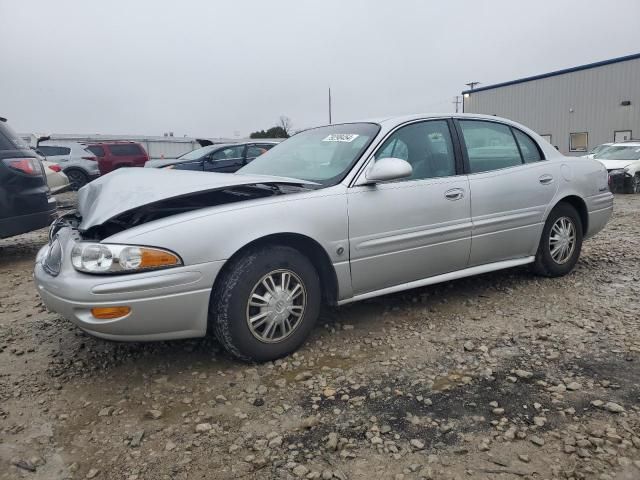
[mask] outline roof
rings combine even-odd
[[[537,75],[500,83],[463,91],[462,94],[474,93],[487,90],[494,89],[516,84],[542,79],[565,74],[599,67],[622,62],[638,59],[640,59],[640,53],[635,54],[587,64],[565,69]]]

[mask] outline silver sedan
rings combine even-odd
[[[475,115],[421,115],[325,126],[301,132],[262,155],[234,175],[150,169],[120,169],[80,189],[78,210],[52,224],[49,244],[39,252],[35,267],[36,286],[45,304],[91,334],[113,340],[162,340],[202,336],[212,331],[228,351],[242,360],[268,361],[291,353],[303,343],[315,323],[322,303],[338,305],[421,286],[527,264],[539,275],[560,276],[569,273],[578,261],[583,240],[599,232],[611,217],[613,201],[605,169],[598,161],[567,159],[530,129],[505,119]]]

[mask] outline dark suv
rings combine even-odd
[[[103,175],[121,167],[143,167],[149,158],[146,151],[139,143],[119,141],[117,142],[104,142],[87,144],[87,149],[91,151],[98,159],[98,166],[101,174]]]
[[[37,153],[29,148],[9,127],[4,118],[0,118],[0,238],[5,238],[45,227],[51,223],[56,213],[56,201],[50,194],[47,184],[44,170]]]

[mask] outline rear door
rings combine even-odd
[[[356,295],[378,290],[465,268],[468,260],[471,242],[471,225],[468,177],[463,173],[462,161],[452,135],[453,124],[446,118],[411,123],[397,128],[374,154],[375,159],[393,157],[407,160],[413,167],[412,176],[406,179],[350,188],[348,194],[350,253],[353,291]]]
[[[233,173],[243,166],[244,158],[245,145],[233,145],[216,150],[207,156],[203,163],[203,168],[205,171],[225,173]]]
[[[559,163],[544,160],[542,151],[533,139],[520,130],[499,122],[480,120],[456,120],[469,180],[473,226],[469,266],[473,266],[534,255],[541,234],[546,210],[554,197],[558,187]]]

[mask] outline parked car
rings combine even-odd
[[[45,177],[45,172],[36,152],[29,148],[24,142],[9,126],[5,118],[0,118],[0,238],[5,238],[45,227],[53,220],[56,214],[56,201],[50,194]]]
[[[634,142],[625,142],[613,144],[605,150],[597,154],[595,158],[603,164],[607,170],[609,175],[611,188],[615,191],[622,191],[625,193],[640,193],[640,141]]]
[[[34,280],[45,304],[91,334],[113,340],[158,340],[202,336],[212,330],[230,353],[243,360],[268,361],[289,354],[301,345],[314,325],[322,302],[339,305],[407,289],[527,264],[538,274],[554,277],[569,273],[578,260],[583,240],[599,232],[611,217],[613,202],[603,165],[593,160],[576,161],[563,156],[533,131],[512,121],[490,116],[464,114],[445,116],[404,116],[376,122],[345,123],[310,129],[293,136],[232,175],[158,169],[136,169],[104,176],[80,190],[78,211],[52,224],[51,243],[38,253]],[[496,159],[487,154],[485,145],[501,152]]]
[[[187,153],[176,159],[168,161],[151,161],[149,166],[160,167],[181,170],[191,170],[226,173],[232,173],[236,171],[252,161],[260,155],[266,152],[279,143],[275,141],[257,141],[255,142],[249,142],[233,144],[216,144],[200,148]]]
[[[86,145],[73,141],[47,140],[38,144],[37,151],[46,157],[47,160],[60,164],[65,174],[69,178],[72,189],[77,190],[100,175],[97,158],[92,152],[87,149]]]
[[[582,156],[582,158],[588,158],[592,159],[612,145],[613,145],[612,141],[611,143],[604,143],[597,146],[591,149],[587,154]]]
[[[103,175],[119,168],[128,167],[144,167],[145,163],[149,160],[147,153],[141,144],[129,141],[115,141],[113,142],[103,142],[87,144],[87,149],[93,153],[98,159],[98,166],[101,174]]]
[[[51,194],[61,193],[71,187],[68,177],[64,173],[59,165],[45,160],[40,161],[43,166],[46,178],[46,182],[49,187]]]

